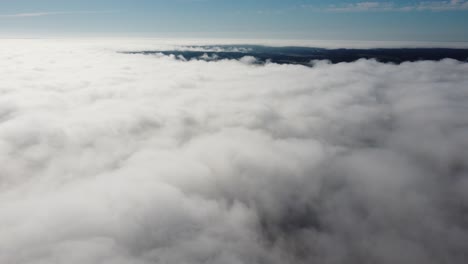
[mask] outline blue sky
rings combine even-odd
[[[110,36],[156,36],[194,37],[273,38],[334,39],[353,40],[369,40],[468,41],[468,0],[429,1],[347,1],[283,0],[107,0],[82,0],[78,1],[58,0],[0,0],[0,35],[43,36],[97,35]]]

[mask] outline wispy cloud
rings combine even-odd
[[[64,15],[85,14],[101,14],[114,13],[117,11],[56,11],[54,12],[34,12],[24,13],[4,14],[0,14],[0,18],[19,18],[38,17],[50,16],[59,15]]]
[[[355,3],[343,5],[331,5],[327,8],[326,9],[327,11],[340,12],[351,12],[372,11],[387,11],[394,10],[395,8],[394,4],[390,2],[357,2],[359,3]]]
[[[449,1],[423,1],[419,2],[409,5],[399,5],[392,2],[361,2],[343,5],[331,5],[325,10],[332,12],[373,12],[371,11],[380,12],[384,12],[388,11],[397,12],[420,11],[455,11],[468,10],[468,1],[462,0],[453,0]]]

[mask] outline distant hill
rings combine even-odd
[[[190,46],[182,47],[178,50],[154,50],[136,51],[124,52],[131,54],[156,54],[173,55],[179,58],[188,60],[195,59],[210,61],[212,60],[235,59],[240,59],[246,56],[254,56],[259,64],[270,62],[281,64],[290,64],[311,65],[311,61],[316,60],[327,60],[332,63],[351,62],[361,59],[374,59],[380,62],[397,64],[408,61],[419,61],[423,60],[436,61],[448,58],[460,61],[468,61],[468,49],[432,48],[399,48],[359,49],[330,49],[303,47],[275,47],[252,45],[219,45],[215,46]]]

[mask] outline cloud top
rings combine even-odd
[[[144,56],[118,53],[123,42],[101,44],[88,41],[17,40],[0,42],[0,165],[0,262],[24,264],[55,263],[274,263],[465,263],[468,241],[466,210],[468,202],[468,109],[468,64],[450,60],[398,64],[384,64],[371,60],[334,64],[315,62],[314,67],[270,63],[262,66],[251,64],[252,59],[211,61],[198,60],[182,61],[173,56]],[[126,48],[137,49],[148,42],[142,41]]]

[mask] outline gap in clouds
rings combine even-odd
[[[172,55],[183,61],[197,59],[197,60],[214,61],[226,59],[239,59],[252,57],[256,59],[251,63],[262,64],[269,62],[281,64],[298,64],[308,66],[312,66],[311,62],[318,60],[327,60],[332,63],[351,62],[361,59],[374,59],[380,62],[387,63],[401,63],[407,61],[440,60],[448,58],[463,61],[468,61],[468,49],[432,48],[411,48],[347,49],[331,49],[307,47],[276,47],[252,45],[238,45],[228,46],[219,45],[215,46],[193,46],[179,47],[174,50],[161,50],[129,51],[123,52],[128,54],[163,55]]]

